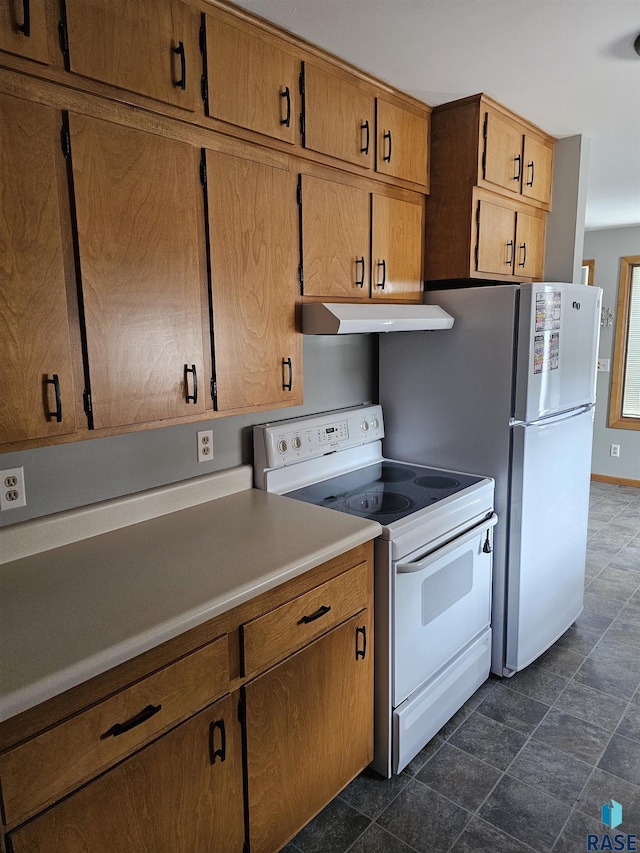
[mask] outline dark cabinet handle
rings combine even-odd
[[[181,75],[180,79],[174,82],[175,87],[179,88],[184,91],[186,90],[186,59],[184,43],[179,40],[178,47],[174,48],[173,52],[180,57],[181,69]]]
[[[369,154],[370,136],[370,128],[369,121],[365,120],[361,125],[361,131],[365,131],[365,142],[364,146],[360,148],[361,153],[365,154]]]
[[[317,611],[312,614],[303,616],[300,620],[298,624],[307,624],[312,622],[320,618],[324,615],[330,612],[331,606],[324,605],[319,607]]]
[[[355,286],[360,288],[364,288],[365,270],[365,260],[363,255],[362,257],[356,258],[355,265],[356,263],[356,273]],[[358,277],[357,269],[358,265],[361,265],[361,275],[362,276]]]
[[[223,719],[219,719],[210,724],[209,733],[209,746],[210,762],[212,765],[216,763],[216,759],[219,758],[221,762],[224,762],[226,758],[226,734],[225,723]],[[214,748],[216,730],[220,731],[220,740],[221,746],[217,749]]]
[[[185,364],[185,379],[186,401],[187,403],[192,402],[196,405],[198,394],[198,389],[197,372],[195,364],[192,364],[191,367]],[[188,378],[190,372],[193,376],[193,395],[189,394],[188,389],[189,389]]]
[[[527,165],[527,168],[530,169],[530,180],[527,180],[526,184],[527,186],[532,187],[534,183],[534,161],[530,161]]]
[[[506,245],[508,252],[505,262],[506,266],[513,266],[514,258],[514,240],[509,240]]]
[[[382,281],[376,281],[376,287],[383,289],[385,288],[386,278],[386,263],[385,258],[377,262],[377,267],[382,270]]]
[[[367,643],[366,630],[366,626],[361,626],[356,628],[356,659],[365,659],[366,655],[366,647]],[[360,638],[362,638],[362,648],[360,645]]]
[[[291,358],[284,359],[283,357],[282,361],[283,375],[283,383],[282,388],[286,391],[291,391],[292,389],[293,374],[292,373],[292,362]],[[288,378],[289,379],[285,380],[285,367],[288,372]]]
[[[291,115],[291,99],[290,90],[288,86],[279,94],[281,98],[285,99],[286,103],[286,111],[285,118],[280,120],[280,124],[288,128],[290,127]]]
[[[521,170],[522,160],[521,155],[517,155],[514,158],[514,163],[517,163],[517,169],[516,173],[513,177],[514,181],[520,181],[521,177]]]
[[[118,723],[101,735],[101,740],[111,736],[116,737],[134,728],[148,720],[160,711],[162,706],[160,704],[156,706],[149,704],[143,710],[133,717],[122,723]]]
[[[391,161],[392,149],[392,135],[390,130],[384,132],[383,137],[383,152],[385,148],[387,149],[386,155],[384,152],[382,160],[387,163]],[[388,141],[388,147],[386,144]]]
[[[56,408],[54,412],[47,411],[46,415],[48,419],[55,419],[59,424],[62,420],[62,405],[59,378],[57,374],[53,374],[51,379],[45,378],[45,385],[53,385],[55,394]]]
[[[522,243],[519,247],[521,254],[522,259],[518,265],[524,268],[526,264],[526,260],[527,248],[526,243]]]
[[[18,31],[22,32],[25,37],[30,37],[30,0],[22,0],[23,4],[23,23],[17,27]]]

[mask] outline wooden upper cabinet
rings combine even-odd
[[[515,247],[515,232],[516,214],[514,210],[500,204],[499,200],[495,203],[483,199],[478,201],[477,224],[476,272],[498,275],[512,275],[514,269]]]
[[[82,76],[107,83],[125,90],[144,95],[162,102],[193,111],[200,100],[202,61],[199,49],[200,13],[180,0],[143,0],[133,3],[128,0],[66,0],[66,15],[68,38],[68,58],[70,70]]]
[[[46,64],[49,60],[47,37],[47,18],[45,10],[45,0],[0,0],[0,50],[5,51]]]
[[[79,250],[94,428],[111,427],[202,413],[212,405],[209,393],[210,368],[205,357],[205,342],[209,337],[203,203],[199,177],[200,151],[186,144],[92,118],[69,115]]]
[[[550,205],[552,184],[552,172],[553,148],[525,134],[524,143],[522,187],[522,195],[529,199],[537,200],[545,205]]]
[[[525,212],[521,210],[516,213],[516,250],[514,268],[514,274],[530,277],[534,279],[542,279],[544,263],[545,217],[539,215],[538,211]]]
[[[422,263],[423,241],[423,208],[421,203],[414,203],[372,193],[372,297],[394,301],[419,301],[423,287]]]
[[[297,141],[299,120],[299,61],[276,45],[275,39],[233,24],[211,13],[206,13],[207,68],[208,74],[208,114],[212,117],[293,144]]]
[[[337,298],[364,299],[370,296],[370,193],[359,188],[302,174],[301,181],[303,295]]]
[[[427,114],[419,114],[397,106],[383,99],[376,98],[376,172],[426,186],[428,182],[428,139],[429,123]]]
[[[61,114],[51,108],[0,94],[0,209],[2,257],[0,264],[0,339],[3,343],[0,364],[0,444],[71,433],[76,429],[65,271],[64,232],[69,238],[70,228],[65,165],[60,144]]]
[[[214,333],[214,365],[218,410],[230,410],[269,405],[294,405],[302,402],[302,337],[295,329],[295,314],[299,288],[297,277],[298,253],[298,225],[296,213],[296,175],[288,171],[213,151],[207,151],[207,190],[211,254],[211,275]]]
[[[309,62],[303,62],[304,86],[304,121],[303,144],[305,148],[369,169],[373,166],[374,132],[374,97],[354,83],[333,74]]]

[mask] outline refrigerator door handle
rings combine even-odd
[[[562,415],[552,415],[532,421],[527,422],[515,419],[511,419],[509,423],[510,427],[521,426],[534,426],[542,428],[578,417],[593,409],[594,403],[588,403],[570,411]]]

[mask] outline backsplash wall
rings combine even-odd
[[[342,337],[304,337],[304,405],[158,429],[0,455],[0,469],[24,466],[26,507],[0,513],[0,527],[29,519],[179,481],[252,461],[252,425],[270,420],[279,420],[369,402],[375,394],[373,377],[374,339],[372,335],[351,335]],[[206,463],[196,463],[196,431],[205,428],[213,428],[214,460]]]

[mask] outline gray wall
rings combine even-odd
[[[544,280],[549,281],[581,283],[581,272],[586,201],[586,185],[588,166],[588,140],[580,135],[558,139],[554,152],[552,195],[552,207],[548,216],[546,234]]]
[[[373,396],[373,335],[351,335],[342,337],[304,337],[304,405],[271,411],[149,430],[141,432],[1,455],[0,469],[24,466],[27,507],[0,513],[0,527],[28,519],[182,480],[252,461],[252,424],[276,420],[369,402]],[[196,431],[208,427],[213,429],[214,460],[204,463],[196,463]]]
[[[640,481],[640,431],[623,429],[611,429],[607,427],[610,397],[611,373],[599,372],[597,380],[597,396],[592,464],[592,473]],[[640,225],[622,228],[586,232],[584,242],[584,259],[595,259],[595,284],[603,289],[603,305],[616,314],[617,310],[618,284],[620,257],[640,254]],[[612,326],[601,328],[599,357],[612,361],[615,326],[615,319]],[[610,452],[610,444],[620,444],[620,458],[611,458]]]

